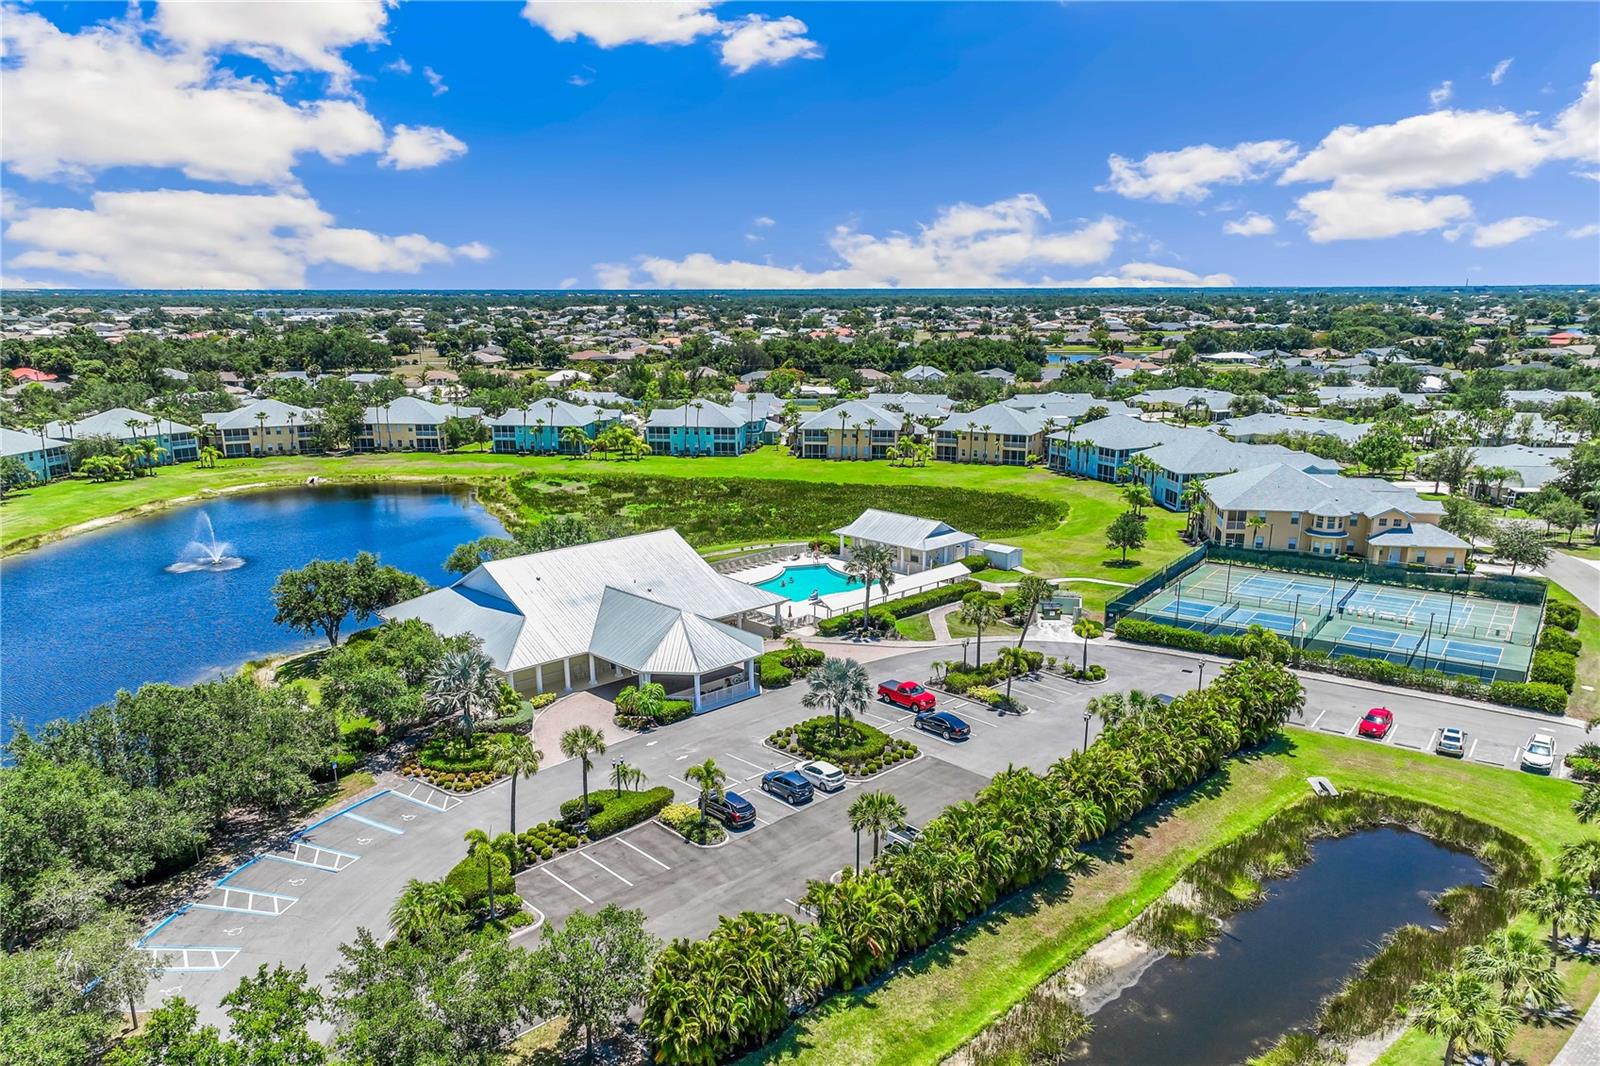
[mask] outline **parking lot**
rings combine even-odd
[[[1532,723],[1522,742],[1501,735],[1488,736],[1465,729],[1463,760],[1485,765],[1520,770],[1525,741],[1536,731],[1550,733],[1549,728]],[[1426,720],[1401,722],[1397,717],[1396,723],[1382,739],[1368,738],[1368,742],[1424,752],[1433,752],[1443,727]],[[1343,712],[1327,710],[1308,716],[1304,724],[1310,729],[1355,738],[1364,709]],[[1555,777],[1566,777],[1569,771],[1558,759]]]

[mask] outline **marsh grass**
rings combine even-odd
[[[1220,930],[1220,920],[1213,915],[1178,902],[1162,900],[1149,907],[1134,924],[1133,931],[1136,936],[1151,946],[1178,957],[1189,957],[1204,950]]]
[[[985,1031],[969,1048],[969,1062],[974,1066],[1028,1066],[1066,1061],[1070,1048],[1091,1033],[1092,1024],[1070,997],[1048,994],[1029,997]]]

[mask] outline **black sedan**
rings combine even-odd
[[[916,715],[914,723],[916,727],[925,731],[937,734],[948,740],[964,740],[970,737],[970,726],[954,714],[943,711],[936,711]]]

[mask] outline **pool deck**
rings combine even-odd
[[[808,601],[789,601],[777,607],[787,623],[798,624],[817,618],[826,618],[844,611],[859,609],[865,600],[865,589],[855,588],[823,596],[815,603]],[[912,574],[896,574],[887,594],[874,585],[872,598],[874,603],[880,603],[886,598],[892,599],[970,578],[971,574],[963,564],[955,563]],[[815,565],[822,562],[842,573],[842,563],[825,558],[820,560],[808,553],[799,553],[792,558],[730,573],[730,577],[753,586],[776,577],[786,568]]]

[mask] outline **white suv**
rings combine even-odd
[[[811,761],[800,764],[797,771],[810,782],[815,789],[830,792],[842,790],[845,786],[846,780],[843,771],[833,764],[823,761]]]
[[[1549,734],[1535,733],[1529,739],[1524,748],[1521,760],[1521,769],[1547,774],[1552,773],[1555,765],[1555,741]]]

